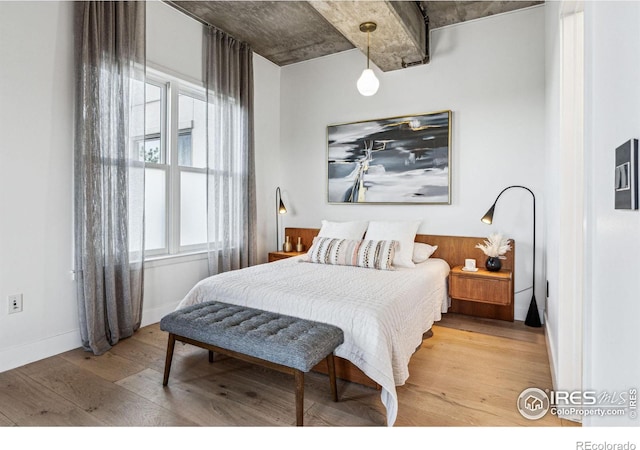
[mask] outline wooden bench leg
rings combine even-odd
[[[213,363],[214,361],[214,352],[211,350],[209,350],[208,353],[209,363]]]
[[[304,372],[297,370],[295,372],[295,376],[296,392],[295,396],[296,408],[296,426],[303,426],[304,404]]]
[[[167,386],[169,377],[170,370],[175,343],[175,335],[170,332],[168,341],[164,373],[163,386]]]
[[[331,391],[332,397],[334,402],[338,402],[338,397],[336,381],[334,354],[330,353],[327,357],[328,374],[329,376]]]

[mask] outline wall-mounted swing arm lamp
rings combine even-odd
[[[360,31],[367,33],[367,68],[362,73],[357,82],[357,88],[361,95],[366,96],[373,96],[378,90],[379,86],[379,82],[374,73],[369,67],[370,63],[369,53],[370,47],[370,32],[376,31],[377,25],[373,22],[364,22],[359,26]]]
[[[533,266],[532,289],[532,296],[527,316],[525,320],[525,325],[533,327],[541,327],[541,322],[535,296],[535,266],[536,242],[535,223],[536,219],[535,206],[535,196],[529,188],[523,186],[515,185],[514,186],[510,186],[502,190],[497,197],[493,204],[482,218],[481,221],[487,224],[492,224],[495,208],[499,198],[506,190],[513,188],[519,188],[524,189],[532,195],[533,199]]]
[[[276,189],[276,251],[281,251],[279,240],[280,231],[279,222],[279,216],[287,213],[287,210],[284,204],[281,196],[281,192],[279,186]]]

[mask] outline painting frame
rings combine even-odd
[[[333,124],[327,125],[327,200],[329,204],[438,205],[451,205],[452,117],[451,109],[432,112]]]

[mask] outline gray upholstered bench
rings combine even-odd
[[[344,338],[342,330],[336,326],[246,307],[212,301],[191,306],[173,312],[161,318],[160,329],[169,333],[163,383],[165,387],[168,382],[174,347],[176,340],[194,345],[209,350],[209,361],[213,362],[213,352],[219,353],[294,375],[296,387],[296,425],[303,426],[304,373],[309,371],[326,357],[333,400],[338,401],[333,353],[336,347],[342,343]]]

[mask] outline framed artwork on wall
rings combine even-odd
[[[615,157],[615,209],[638,209],[638,176],[637,172],[638,166],[638,139],[631,139],[620,146],[616,148]]]
[[[328,179],[327,186],[329,203],[344,204],[451,204],[451,110],[431,113],[331,125],[327,126],[328,150]]]

